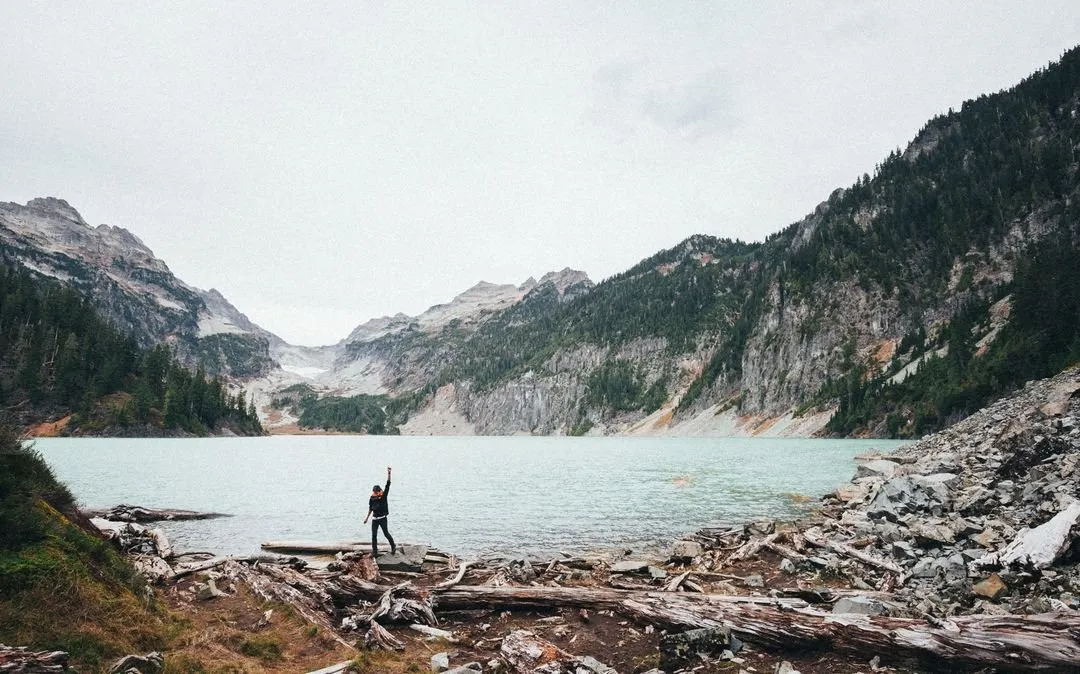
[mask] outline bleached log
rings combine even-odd
[[[725,564],[730,564],[736,561],[752,558],[764,547],[774,542],[779,538],[780,534],[778,532],[769,535],[763,538],[753,538],[734,552],[725,560]]]
[[[1015,566],[1043,569],[1050,567],[1069,547],[1072,541],[1071,532],[1080,520],[1080,502],[1075,501],[1048,521],[1032,529],[1022,531],[1010,544],[1000,551],[975,560],[971,564],[972,568],[995,568]]]
[[[84,510],[83,514],[90,518],[100,518],[115,522],[137,522],[141,523],[159,521],[200,520],[227,517],[231,516],[227,514],[192,511],[188,510],[144,507],[125,504],[121,504],[109,509]]]
[[[692,596],[699,601],[708,603],[759,604],[792,608],[806,607],[808,603],[800,599],[745,596],[741,595],[716,595],[700,594],[688,595],[650,591],[628,591],[605,588],[554,587],[546,586],[514,587],[460,586],[432,594],[432,599],[439,610],[468,610],[480,608],[518,609],[585,608],[592,610],[605,610],[619,612],[625,599],[637,597],[661,597]]]
[[[442,583],[436,585],[431,589],[436,590],[447,589],[456,585],[463,579],[469,565],[467,562],[462,562],[455,577]]]
[[[303,567],[307,563],[295,557],[287,557],[272,555],[248,555],[246,556],[231,556],[215,557],[211,559],[189,565],[184,565],[175,569],[172,579],[176,580],[192,574],[213,569],[224,565],[229,562],[249,564],[272,564],[298,566]]]
[[[686,571],[672,578],[664,587],[664,591],[671,592],[677,591],[680,585],[686,580],[690,573],[690,571]]]
[[[307,674],[343,674],[348,671],[350,667],[354,664],[354,660],[350,660],[331,665],[318,670],[307,672]]]
[[[158,527],[149,531],[148,534],[153,540],[159,556],[165,560],[169,560],[174,556],[172,547],[164,531]]]
[[[687,579],[684,583],[685,587],[690,590],[695,592],[704,594],[705,592],[704,588],[697,583],[691,580]]]
[[[587,671],[599,674],[618,674],[617,671],[591,657],[576,656],[526,630],[515,630],[504,638],[500,647],[500,655],[514,671],[520,674],[528,674],[541,671]]]
[[[383,628],[379,623],[372,621],[364,638],[365,647],[369,650],[375,650],[379,649],[388,650],[404,650],[404,643]]]
[[[370,542],[358,541],[343,541],[329,542],[307,541],[266,541],[261,544],[261,549],[268,551],[289,554],[331,554],[339,552],[366,552],[371,550]]]
[[[40,651],[34,652],[22,647],[8,647],[0,644],[0,672],[39,672],[45,674],[53,672],[63,672],[68,671],[66,666],[69,658],[68,653],[61,651]]]
[[[438,621],[428,600],[423,598],[417,599],[409,599],[402,596],[412,585],[408,582],[404,582],[389,589],[381,596],[369,619],[372,623],[376,622],[397,623],[414,623],[419,622],[431,625],[437,625]]]
[[[898,578],[904,576],[904,570],[896,564],[887,560],[878,558],[835,540],[820,537],[806,530],[804,537],[807,543],[825,549],[853,558],[867,565],[894,573]]]
[[[408,627],[413,630],[436,638],[443,639],[451,643],[456,643],[459,641],[451,632],[433,627],[423,624],[413,624]]]
[[[808,556],[780,544],[774,542],[767,545],[768,549],[793,562],[800,563],[808,561]]]
[[[878,653],[894,662],[917,661],[936,668],[995,667],[1011,671],[1069,671],[1080,659],[1080,617],[1071,612],[1022,616],[957,616],[941,627],[919,620],[879,616],[837,615],[807,609],[781,610],[764,605],[691,602],[697,595],[668,595],[625,600],[623,612],[668,628],[728,626],[741,640],[780,650],[818,650],[846,652],[863,657]]]
[[[874,616],[838,615],[809,609],[805,601],[795,599],[652,592],[624,592],[608,589],[562,588],[495,588],[459,586],[433,596],[440,610],[568,607],[608,610],[668,629],[728,626],[743,640],[777,650],[836,650],[867,657],[878,654],[900,661],[917,660],[936,666],[998,667],[1011,670],[1037,671],[1067,668],[1080,660],[1080,615],[1071,612],[1030,616],[960,616],[941,627],[923,620]]]
[[[173,569],[165,560],[158,556],[154,555],[131,555],[129,558],[132,564],[142,575],[145,578],[152,583],[163,583],[175,579],[176,575]]]

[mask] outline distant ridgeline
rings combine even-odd
[[[1075,50],[1006,92],[983,96],[929,122],[905,151],[896,151],[847,190],[837,190],[809,216],[756,244],[696,235],[569,299],[550,288],[538,288],[516,303],[468,326],[450,325],[438,331],[410,330],[346,343],[346,359],[383,363],[390,395],[420,395],[453,383],[455,405],[482,433],[583,432],[597,424],[629,424],[666,405],[674,422],[727,410],[766,415],[839,406],[827,430],[836,433],[906,437],[925,433],[970,413],[1030,379],[1047,376],[1080,358],[1080,48]],[[370,402],[357,399],[320,412],[317,422],[340,428],[371,412]]]
[[[0,411],[22,425],[75,413],[63,431],[91,434],[155,434],[183,432],[201,435],[226,429],[239,434],[259,434],[263,432],[253,406],[246,402],[244,392],[232,396],[221,378],[207,378],[201,367],[195,373],[179,364],[165,344],[146,350],[137,347],[135,341],[100,318],[83,294],[0,259]]]

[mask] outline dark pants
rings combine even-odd
[[[387,517],[372,519],[371,524],[371,530],[372,552],[376,555],[378,554],[377,543],[377,531],[381,527],[384,535],[391,547],[392,554],[396,553],[396,548],[393,537],[390,534],[387,527]]]

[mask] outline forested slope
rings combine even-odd
[[[179,364],[166,344],[143,350],[132,339],[101,318],[84,295],[55,281],[43,279],[21,267],[0,261],[0,410],[13,421],[25,425],[74,413],[66,432],[125,434],[191,433],[200,435],[225,429],[242,434],[262,433],[258,418],[242,392],[232,396],[221,377],[208,378],[201,367],[194,372]]]

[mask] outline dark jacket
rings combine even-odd
[[[373,495],[369,498],[369,507],[374,518],[377,519],[387,516],[389,512],[387,499],[391,483],[390,479],[388,479],[381,495],[377,497]]]

